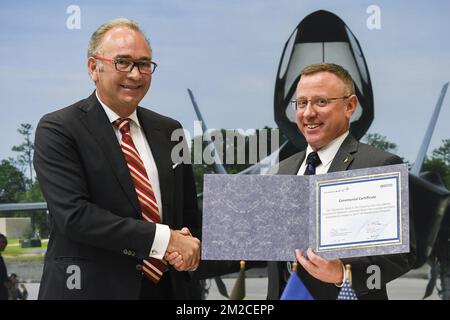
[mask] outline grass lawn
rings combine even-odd
[[[8,244],[2,254],[6,260],[13,261],[32,261],[43,260],[45,252],[47,248],[48,243],[48,239],[41,239],[41,247],[21,248],[19,241],[19,239],[8,239]]]

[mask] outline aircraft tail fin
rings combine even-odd
[[[417,176],[419,175],[421,168],[425,158],[437,120],[449,85],[449,81],[443,85],[443,86],[438,100],[432,116],[429,123],[428,127],[423,140],[416,159],[412,168],[411,169],[411,173]]]
[[[215,146],[211,139],[210,135],[208,134],[208,130],[205,122],[198,106],[194,96],[191,90],[188,88],[187,90],[192,103],[196,114],[198,119],[201,123],[202,127],[202,130],[206,135],[207,140],[213,151],[214,157],[214,169],[216,173],[223,174],[227,174],[227,172],[220,159],[219,158],[215,149]]]

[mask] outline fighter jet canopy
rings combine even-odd
[[[290,100],[295,99],[295,92],[301,70],[312,63],[328,62],[341,65],[348,70],[354,80],[356,91],[359,101],[356,111],[351,120],[351,132],[358,140],[366,133],[372,122],[374,109],[372,88],[368,68],[358,41],[349,28],[340,18],[331,12],[320,10],[309,15],[302,20],[290,36],[284,47],[279,66],[275,86],[274,102],[275,120],[280,129],[295,146],[300,149],[305,149],[307,144],[295,122],[295,112],[290,105]]]

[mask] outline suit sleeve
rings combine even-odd
[[[151,245],[151,241],[154,237],[155,225],[138,219],[122,217],[102,208],[91,202],[85,174],[78,150],[83,146],[78,146],[68,127],[69,125],[58,116],[54,114],[43,117],[37,127],[35,141],[34,165],[38,180],[48,205],[52,226],[52,233],[59,233],[72,240],[80,243],[120,253],[125,249],[130,249],[134,251],[136,257],[142,258],[148,257]]]
[[[369,278],[373,273],[368,268],[371,266],[379,267],[381,275],[380,284],[381,288],[385,288],[387,283],[401,276],[410,270],[414,264],[415,258],[415,239],[413,223],[410,216],[410,252],[408,253],[376,256],[342,259],[343,264],[350,264],[352,272],[352,286],[358,294],[363,294],[369,291],[367,282]],[[390,165],[403,163],[402,159],[397,156],[393,155],[387,159],[380,165]]]

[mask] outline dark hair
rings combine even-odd
[[[7,238],[6,236],[0,233],[0,252],[4,250],[6,247],[8,243]]]

